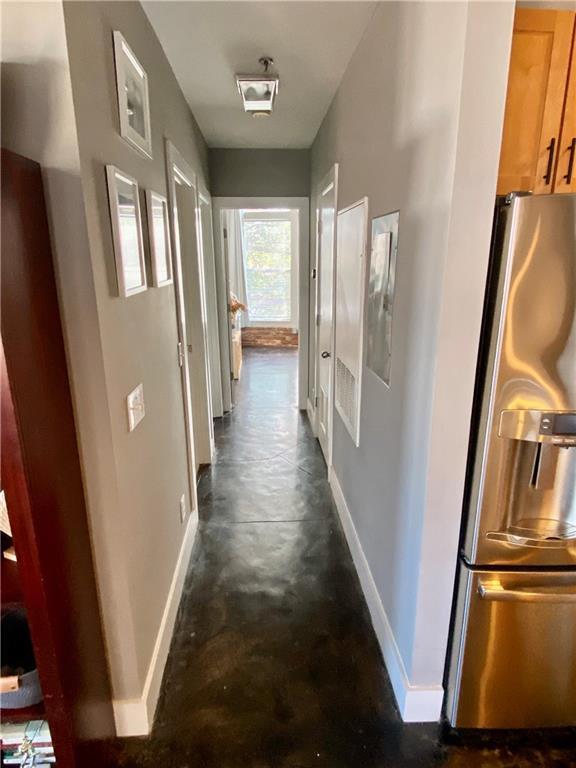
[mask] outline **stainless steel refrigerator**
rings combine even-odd
[[[454,727],[487,728],[550,727],[576,725],[576,195],[510,196],[497,203],[477,381],[462,542],[448,679],[447,716]]]

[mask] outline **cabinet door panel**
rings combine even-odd
[[[551,192],[564,102],[574,23],[574,12],[519,8],[516,12],[513,37],[498,184],[498,194],[516,191]]]
[[[558,159],[554,188],[555,193],[576,193],[576,39],[575,39],[572,57],[572,61],[568,87],[566,94],[566,103],[559,144]]]

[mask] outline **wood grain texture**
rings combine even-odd
[[[512,191],[531,191],[537,193],[551,193],[553,188],[554,166],[556,160],[569,66],[575,15],[572,11],[560,11],[517,8],[514,26],[497,193],[502,194]],[[549,180],[545,179],[552,150],[553,154]],[[549,149],[553,139],[555,143],[554,149]]]
[[[114,734],[109,684],[78,451],[40,166],[33,162],[2,149],[2,226],[1,317],[2,347],[2,485],[5,490],[25,604],[28,613],[49,723],[52,731],[59,766],[73,766],[76,745],[83,740]]]
[[[575,28],[572,47],[571,63],[566,94],[564,113],[559,143],[557,163],[554,184],[554,193],[576,193],[576,187],[576,28]]]

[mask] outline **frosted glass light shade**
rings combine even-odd
[[[278,91],[279,83],[278,77],[274,76],[249,76],[237,75],[236,80],[238,89],[243,101],[244,110],[249,113],[272,113],[275,98]]]

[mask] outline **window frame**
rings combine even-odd
[[[299,210],[295,208],[283,208],[267,209],[244,208],[240,210],[243,242],[243,254],[246,258],[243,221],[289,221],[291,225],[291,263],[290,286],[290,318],[285,321],[273,321],[251,320],[250,315],[250,308],[248,300],[248,309],[245,315],[244,326],[254,328],[288,328],[299,331],[299,309],[298,302],[299,284],[298,280],[299,248]],[[247,271],[246,260],[244,266],[247,281]]]

